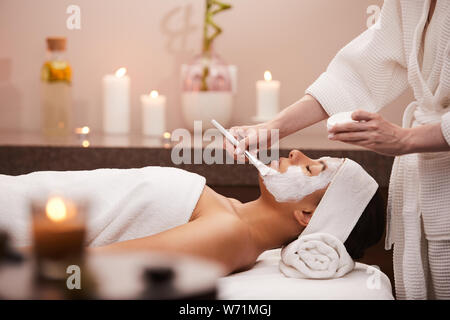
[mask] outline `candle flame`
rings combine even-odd
[[[122,67],[120,68],[115,72],[115,76],[119,78],[123,77],[126,74],[127,70],[126,68]]]
[[[270,71],[265,71],[264,76],[265,81],[270,81],[272,80],[272,76]]]
[[[150,94],[151,97],[154,98],[158,97],[159,94],[158,91],[154,90],[152,90]]]
[[[170,139],[171,137],[171,133],[169,132],[164,132],[163,134],[163,138],[166,139]]]
[[[56,222],[59,222],[67,218],[67,209],[65,204],[62,198],[58,197],[54,197],[49,199],[46,205],[46,214],[49,219]]]
[[[91,129],[87,126],[83,126],[85,127],[77,128],[75,129],[75,133],[78,134],[82,134],[86,135],[89,134],[90,130]]]
[[[89,147],[90,145],[90,144],[89,140],[83,140],[82,142],[82,146],[85,148]]]

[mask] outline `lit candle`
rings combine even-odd
[[[60,260],[69,257],[81,257],[85,232],[85,221],[84,212],[80,211],[73,203],[60,197],[51,197],[45,204],[37,203],[32,203],[32,213],[34,244],[35,253],[38,259]]]
[[[88,136],[90,132],[90,128],[87,126],[83,126],[85,127],[80,127],[75,129],[75,132],[79,140],[83,142],[81,142],[84,148],[88,146],[85,146],[85,142],[88,142]]]
[[[86,139],[82,141],[82,145],[84,148],[88,148],[90,145],[90,144],[89,140]]]
[[[105,75],[103,78],[103,128],[105,133],[110,134],[126,134],[129,132],[130,122],[130,79],[126,72],[127,72],[126,68],[119,68],[114,75]]]
[[[86,135],[90,133],[90,128],[88,126],[84,126],[84,127],[77,128],[75,129],[75,133],[79,135]]]
[[[156,136],[161,137],[166,130],[166,122],[165,118],[166,108],[166,96],[160,95],[156,90],[152,90],[150,94],[146,95],[141,95],[142,117],[142,131],[144,135],[149,136]]]
[[[264,121],[271,119],[278,113],[279,109],[279,98],[280,82],[272,79],[271,71],[266,71],[264,74],[264,80],[260,80],[256,82],[257,94],[257,118]]]
[[[171,133],[169,132],[164,132],[163,137],[163,147],[167,149],[169,149],[171,146]]]

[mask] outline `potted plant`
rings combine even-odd
[[[188,129],[193,130],[194,121],[202,121],[202,128],[206,129],[211,127],[210,120],[215,119],[227,127],[231,119],[233,100],[233,94],[235,90],[235,86],[236,68],[225,63],[213,49],[214,40],[222,33],[222,29],[215,23],[213,19],[215,15],[223,11],[230,9],[231,5],[222,2],[217,0],[206,0],[205,17],[203,33],[203,42],[201,54],[197,55],[190,64],[182,65],[182,111]]]

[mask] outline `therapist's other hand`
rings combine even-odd
[[[261,146],[267,148],[271,146],[271,136],[270,131],[274,127],[269,123],[262,123],[257,125],[245,126],[236,126],[229,129],[229,132],[239,141],[239,145],[236,147],[229,142],[224,138],[223,144],[224,148],[234,159],[248,161],[244,155],[244,150],[248,150],[255,155]],[[260,134],[265,131],[267,133],[264,135]],[[265,138],[265,141],[260,140]]]
[[[369,112],[362,110],[358,110],[352,113],[353,120],[360,121],[344,124],[337,124],[330,129],[328,138],[335,141],[339,141],[363,147],[378,153],[393,156],[405,154],[409,152],[408,147],[409,129],[403,128],[385,120],[378,114]]]

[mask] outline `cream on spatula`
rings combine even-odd
[[[259,160],[248,151],[246,150],[244,153],[247,158],[248,158],[249,162],[253,164],[257,169],[259,172],[261,176],[265,176],[278,173],[279,172],[267,166],[262,162]],[[239,144],[239,143],[235,137],[231,134],[222,126],[215,120],[214,119],[210,121],[225,137],[228,141],[230,141],[236,148]]]

